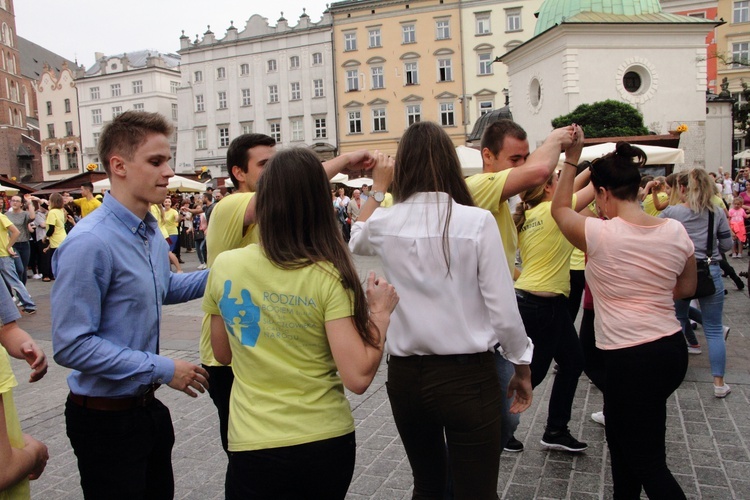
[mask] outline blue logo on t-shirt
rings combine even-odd
[[[242,301],[238,304],[238,299],[228,297],[232,287],[232,280],[226,280],[224,286],[224,293],[218,304],[220,310],[227,329],[231,334],[240,339],[241,344],[251,347],[256,345],[260,332],[259,322],[260,316],[260,309],[252,302],[250,292],[244,288],[241,292],[241,297]]]

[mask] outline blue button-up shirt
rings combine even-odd
[[[102,397],[131,397],[145,392],[150,384],[169,383],[174,375],[174,361],[157,354],[162,304],[185,302],[203,296],[208,271],[174,275],[170,269],[167,244],[161,235],[155,218],[149,213],[142,221],[112,196],[108,195],[101,206],[79,222],[53,255],[52,265],[56,280],[51,293],[52,336],[55,362],[74,370],[68,378],[69,387],[74,394]]]

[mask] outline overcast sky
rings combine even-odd
[[[129,0],[124,1],[104,0],[14,0],[17,34],[70,60],[75,60],[89,68],[94,62],[94,52],[102,52],[108,55],[145,49],[155,49],[161,52],[176,52],[179,48],[179,38],[183,29],[192,41],[198,33],[202,36],[208,24],[219,39],[223,37],[232,20],[239,30],[244,29],[245,22],[252,14],[259,14],[267,18],[273,27],[282,10],[291,27],[295,25],[304,8],[313,22],[319,21],[326,6],[332,0],[281,0],[259,1],[223,0]]]

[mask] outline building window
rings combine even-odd
[[[142,103],[135,103],[133,106],[133,110],[136,111],[140,111],[140,112],[144,111],[144,104]]]
[[[479,75],[492,75],[492,58],[490,53],[478,53],[479,71]]]
[[[194,74],[194,81],[197,82],[202,82],[203,80],[203,76],[202,71],[195,71]]]
[[[48,132],[48,138],[50,138],[51,139],[56,137],[55,134],[55,129],[54,124],[47,124]]]
[[[270,136],[275,140],[277,144],[281,144],[281,130],[280,123],[278,122],[269,122],[270,132]]]
[[[327,138],[327,134],[326,119],[324,118],[314,118],[315,132],[315,138],[320,139]]]
[[[349,32],[344,34],[344,42],[345,51],[353,51],[357,50],[357,41],[356,32]]]
[[[141,80],[137,80],[132,82],[132,90],[133,94],[139,94],[143,92],[143,84]]]
[[[347,92],[359,90],[358,82],[359,84],[358,70],[346,70],[346,78]]]
[[[323,63],[323,60],[322,53],[318,52],[312,54],[312,64],[315,65],[319,65]]]
[[[381,47],[381,32],[380,28],[374,28],[369,30],[369,48]]]
[[[750,42],[741,42],[739,43],[732,43],[732,59],[733,63],[731,67],[736,68],[746,67],[750,60]]]
[[[171,106],[172,114],[172,118],[175,122],[178,118],[178,106],[176,103],[172,103]]]
[[[292,141],[304,141],[304,132],[303,121],[300,119],[293,119],[291,121]]]
[[[122,106],[113,106],[112,109],[112,117],[113,119],[122,114],[123,113],[123,109]]]
[[[450,20],[437,20],[436,23],[436,39],[439,40],[449,39],[451,35],[450,34]]]
[[[750,21],[750,1],[738,1],[733,3],[733,23],[742,23]]]
[[[414,85],[418,84],[418,67],[417,62],[406,62],[405,65],[405,74],[406,80],[405,85]]]
[[[416,43],[415,34],[415,25],[412,24],[402,25],[402,43],[405,44]]]
[[[121,95],[121,91],[120,84],[111,84],[111,97],[118,97]]]
[[[269,95],[269,103],[275,103],[279,102],[278,87],[277,85],[271,85],[268,87]]]
[[[251,104],[251,90],[249,89],[242,89],[241,92],[241,105],[244,106],[250,106]]]
[[[65,122],[66,137],[72,137],[74,134],[73,127],[73,123],[74,122],[70,121]]]
[[[407,123],[409,126],[413,124],[421,121],[421,105],[417,104],[415,105],[407,105],[406,109],[407,119]]]
[[[290,62],[290,69],[296,69],[300,67],[300,61],[298,56],[291,56],[289,60]]]
[[[228,147],[230,143],[229,136],[229,128],[227,127],[220,127],[219,130],[219,147]]]
[[[372,83],[372,89],[380,89],[384,88],[384,72],[383,67],[371,67]]]
[[[444,126],[455,126],[454,103],[440,103],[440,114],[441,124]]]
[[[383,132],[387,131],[386,124],[386,110],[381,108],[381,109],[372,109],[373,127],[373,132]]]
[[[67,161],[68,169],[78,169],[78,164],[77,149],[73,148],[67,150]]]
[[[324,93],[323,80],[321,79],[315,79],[317,80],[313,80],[313,84],[314,92],[313,94],[315,98],[324,97]]]
[[[227,95],[226,91],[221,91],[217,93],[218,99],[218,109],[227,109]]]
[[[220,67],[218,68],[217,69],[217,79],[225,79],[226,77],[226,71],[224,67]]]
[[[96,125],[100,125],[102,122],[102,118],[101,109],[92,109],[92,124]]]
[[[511,10],[506,10],[506,31],[509,32],[517,31],[521,31],[521,9],[513,9]]]
[[[204,95],[197,95],[195,96],[196,106],[196,112],[201,112],[205,111],[204,99]]]
[[[443,82],[452,81],[452,62],[450,58],[445,59],[438,59],[438,81]]]
[[[99,131],[92,134],[92,135],[94,147],[97,147],[100,135]]]
[[[482,116],[488,113],[493,110],[494,106],[493,102],[491,101],[480,101],[479,104],[479,115]]]
[[[299,82],[292,82],[290,85],[290,100],[300,100],[301,98],[301,87]]]
[[[483,14],[477,14],[476,19],[476,35],[481,35],[490,34],[491,32],[490,14],[487,13]]]
[[[207,149],[207,137],[205,129],[196,129],[195,134],[196,132],[196,149]]]
[[[239,125],[241,125],[242,134],[249,134],[253,133],[254,128],[253,126],[253,122],[243,122]]]
[[[275,59],[271,59],[267,61],[267,66],[268,72],[273,72],[277,71],[277,62]]]
[[[55,171],[60,170],[60,163],[59,150],[55,149],[48,152],[49,156],[50,170]]]
[[[250,74],[249,65],[250,64],[244,63],[240,65],[240,75],[243,76],[247,76]]]
[[[71,104],[70,99],[65,99],[64,101],[64,105],[65,113],[70,113],[71,111]]]
[[[348,111],[348,116],[349,134],[357,134],[362,133],[361,112],[359,111]]]
[[[47,101],[46,104],[47,111],[47,115],[52,115],[52,105],[51,101]]]
[[[177,94],[179,87],[180,83],[176,81],[171,81],[170,84],[170,93],[175,94]]]

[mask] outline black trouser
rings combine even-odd
[[[411,466],[414,479],[414,499],[441,499],[446,490],[447,466],[449,460],[455,500],[484,500],[497,498],[497,485],[501,447],[501,427],[502,397],[493,354],[488,352],[465,355],[389,357],[387,390],[395,422]]]
[[[607,379],[606,391],[604,395],[606,424],[605,431],[610,452],[615,499],[639,499],[643,487],[648,497],[654,499],[681,499],[686,497],[666,465],[666,400],[679,387],[687,371],[688,357],[684,335],[679,331],[675,334],[648,343],[628,348],[609,350],[604,351]]]
[[[42,253],[42,267],[41,271],[43,275],[43,278],[54,279],[54,274],[52,270],[52,258],[56,248],[51,248],[51,247],[46,250],[47,251]]]
[[[228,452],[228,440],[227,435],[228,431],[229,407],[231,392],[234,379],[234,375],[231,366],[212,366],[202,365],[209,375],[209,387],[208,392],[217,410],[219,418],[219,427],[222,446],[225,452]]]
[[[722,258],[719,262],[720,267],[723,273],[729,277],[735,284],[736,287],[741,291],[745,286],[741,279],[738,275],[727,259],[725,253],[721,253]]]
[[[579,335],[585,363],[584,367],[584,371],[589,378],[600,391],[604,394],[606,383],[606,377],[604,361],[604,351],[596,347],[595,342],[595,313],[593,309],[588,309],[584,308]]]
[[[517,290],[518,307],[527,333],[534,343],[534,351],[530,368],[533,388],[537,387],[546,377],[553,359],[558,365],[558,371],[554,379],[548,410],[547,430],[553,432],[566,430],[571,417],[572,406],[579,378],[584,369],[584,359],[580,341],[568,311],[568,301],[564,296],[548,297],[541,297]]]
[[[293,446],[238,452],[230,452],[227,475],[226,500],[243,500],[247,499],[270,500],[323,499],[344,500],[353,475],[356,445],[354,432],[339,437]]]
[[[570,269],[570,292],[568,297],[569,313],[571,319],[574,323],[581,305],[581,301],[586,283],[584,270],[574,270]]]
[[[65,409],[67,435],[77,458],[83,492],[86,499],[120,499],[127,500],[138,499],[171,500],[174,495],[174,483],[171,458],[171,453],[174,442],[174,432],[168,408],[159,401],[155,399],[147,406],[124,411],[106,411],[83,408],[68,400]]]

